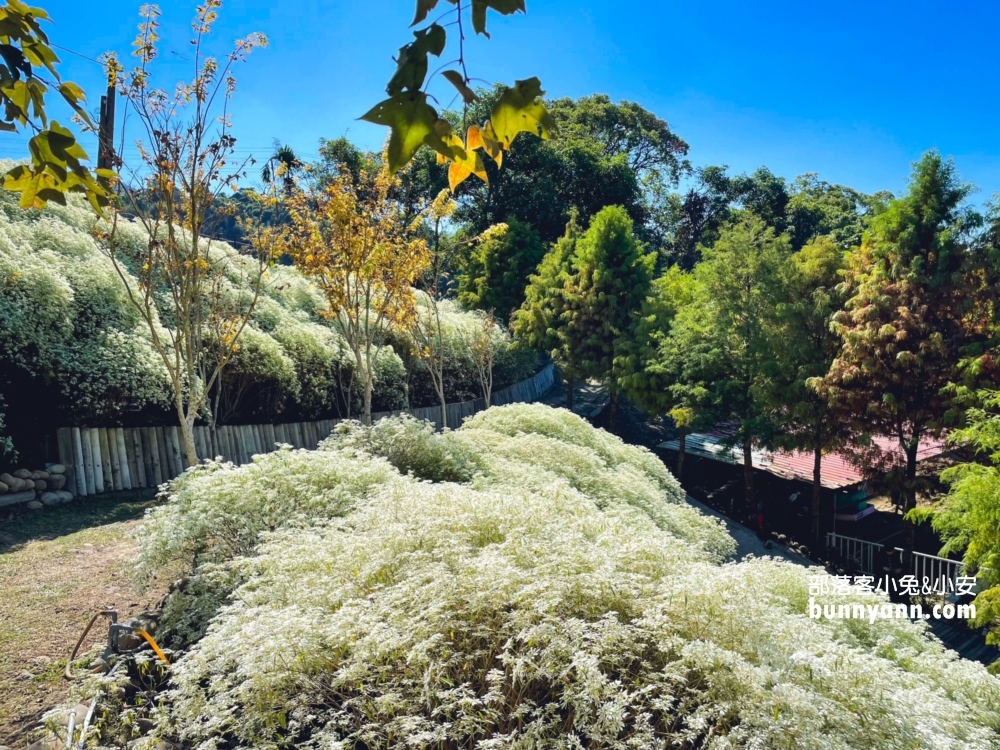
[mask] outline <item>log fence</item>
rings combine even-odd
[[[158,486],[178,476],[190,466],[179,426],[123,427],[61,428],[56,431],[57,461],[66,467],[67,489],[77,497],[117,491]],[[207,426],[194,426],[195,447],[201,457],[219,457],[238,465],[252,462],[254,455],[276,450],[276,444],[288,444],[297,449],[315,449],[334,429],[341,419],[328,419],[309,422],[249,425],[222,425],[213,430]],[[533,377],[492,394],[491,405],[537,401],[554,383],[554,370],[551,363]],[[460,426],[463,420],[486,408],[482,398],[471,401],[447,404],[445,408],[448,426],[454,428]],[[372,421],[405,413],[434,423],[438,430],[442,428],[442,410],[440,405],[400,411],[372,413]]]

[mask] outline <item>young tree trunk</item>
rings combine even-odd
[[[610,387],[609,392],[609,431],[614,433],[617,425],[618,405],[618,393],[616,389]]]
[[[566,382],[567,386],[567,409],[572,412],[574,407],[574,378],[571,376],[567,376]]]
[[[905,517],[908,512],[916,507],[916,479],[918,439],[914,437],[906,447],[906,465],[905,482],[903,490],[904,537],[903,566],[904,573],[910,570],[910,563],[915,544],[916,524]]]
[[[754,496],[753,483],[752,450],[752,438],[746,437],[743,444],[744,462],[745,500],[746,508],[752,508]]]
[[[194,466],[198,464],[200,459],[198,457],[193,434],[194,418],[186,418],[181,420],[181,428],[186,452],[190,465]]]
[[[813,483],[813,493],[811,509],[812,535],[812,542],[814,550],[819,550],[821,531],[821,480],[822,448],[818,440],[814,452]]]
[[[677,480],[682,482],[683,476],[686,448],[686,428],[681,428],[679,435],[679,447],[677,463]]]
[[[365,376],[364,388],[363,411],[363,424],[367,426],[371,426],[371,408],[373,381],[373,376],[369,373]]]

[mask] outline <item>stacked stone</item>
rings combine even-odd
[[[24,503],[31,509],[38,509],[71,501],[74,496],[65,489],[67,480],[65,475],[66,469],[63,464],[47,464],[44,470],[19,469],[11,473],[0,473],[0,507]]]

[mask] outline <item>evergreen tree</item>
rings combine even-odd
[[[533,350],[549,352],[567,379],[567,407],[572,411],[574,384],[581,374],[581,366],[574,355],[576,348],[569,336],[570,328],[567,322],[571,319],[573,308],[572,261],[580,235],[576,210],[573,209],[564,234],[545,255],[535,274],[531,276],[526,291],[526,300],[512,318],[512,330],[518,339]]]
[[[665,348],[664,358],[675,357],[682,363],[680,382],[693,385],[703,384],[713,418],[734,426],[733,443],[743,448],[745,500],[749,507],[753,499],[752,449],[754,444],[769,443],[775,431],[772,395],[775,372],[774,342],[778,307],[785,294],[782,271],[791,253],[787,235],[777,235],[759,219],[747,217],[725,229],[713,248],[703,248],[703,259],[695,268],[696,293],[694,301],[679,310]]]
[[[615,427],[620,390],[619,374],[615,361],[632,335],[639,320],[642,303],[649,290],[656,258],[656,253],[645,253],[643,244],[634,236],[632,220],[623,207],[610,206],[601,210],[592,220],[589,228],[577,243],[572,261],[572,275],[569,283],[573,289],[572,310],[563,315],[570,329],[569,337],[575,344],[573,355],[580,362],[583,374],[598,379],[607,385],[610,398],[609,424]]]
[[[686,437],[689,431],[703,421],[708,392],[685,358],[686,352],[677,350],[670,335],[674,321],[679,311],[695,301],[697,285],[694,276],[673,265],[659,278],[653,282],[650,293],[643,304],[642,313],[633,337],[622,345],[616,364],[620,371],[619,382],[627,396],[650,415],[670,416],[679,432],[679,449],[676,473],[678,479],[682,479],[686,449]]]
[[[849,254],[845,282],[848,299],[845,309],[833,319],[843,347],[824,380],[824,390],[836,408],[862,432],[895,438],[905,458],[902,492],[904,513],[916,508],[916,463],[920,440],[940,434],[950,409],[950,400],[944,389],[957,378],[962,347],[971,343],[966,319],[973,299],[971,277],[973,256],[963,238],[973,216],[961,209],[971,187],[959,181],[953,164],[932,151],[917,162],[906,196],[890,202],[886,210],[874,218],[859,251]],[[881,473],[896,462],[895,456],[873,453],[872,472]],[[912,552],[916,527],[907,520],[904,548]]]
[[[531,274],[538,266],[545,254],[545,249],[538,233],[528,224],[511,217],[507,222],[507,230],[500,233],[488,233],[486,238],[473,250],[459,283],[459,301],[467,308],[495,312],[496,316],[506,323],[514,311],[524,302],[526,285]]]
[[[811,451],[814,457],[811,520],[812,544],[819,545],[821,533],[821,472],[823,455],[843,441],[847,427],[822,392],[821,381],[839,351],[840,339],[830,328],[831,317],[841,309],[843,297],[838,288],[845,255],[832,236],[824,236],[814,240],[793,255],[787,267],[787,302],[779,307],[778,334],[774,339],[775,363],[780,373],[770,394],[775,412],[781,415],[783,437],[776,442],[784,447]]]

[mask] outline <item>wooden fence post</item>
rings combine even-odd
[[[166,482],[173,478],[170,464],[167,453],[165,427],[159,426],[154,428],[156,437],[157,449],[160,462],[162,482]]]
[[[136,474],[139,487],[145,488],[149,486],[146,476],[146,471],[144,461],[144,454],[141,437],[141,428],[133,428],[129,430],[131,438],[136,470]]]
[[[95,486],[95,493],[99,494],[113,489],[110,466],[108,445],[106,429],[102,428],[94,428],[90,431],[91,439],[91,448]]]
[[[120,471],[120,480],[122,489],[132,489],[131,474],[129,466],[129,461],[127,453],[127,447],[124,438],[124,431],[122,427],[118,427],[113,429],[119,457]]]
[[[58,460],[65,468],[66,484],[64,488],[76,497],[78,494],[78,489],[76,485],[75,458],[73,447],[72,431],[68,428],[61,428],[56,430],[56,435],[58,454]]]
[[[114,490],[119,491],[123,488],[122,480],[120,456],[118,454],[118,447],[114,428],[111,428],[107,437],[110,450],[111,465]]]
[[[73,443],[73,452],[75,463],[76,485],[78,496],[88,496],[85,471],[85,464],[82,446],[82,438],[80,428],[75,427],[71,429],[71,435]]]
[[[93,450],[93,444],[90,429],[81,430],[84,468],[86,481],[86,494],[91,495],[96,494],[94,475]]]
[[[143,428],[144,446],[144,450],[148,449],[147,453],[148,459],[147,470],[150,482],[153,486],[158,487],[163,482],[162,469],[160,463],[159,448],[155,428],[149,427]]]
[[[139,469],[137,462],[141,465],[141,452],[136,450],[134,438],[134,430],[131,428],[123,428],[124,439],[132,488],[137,489],[144,486],[144,482],[140,484]]]
[[[179,427],[173,426],[168,429],[168,456],[171,462],[173,475],[174,478],[178,477],[183,471],[183,462],[181,456],[181,442],[179,436]]]

